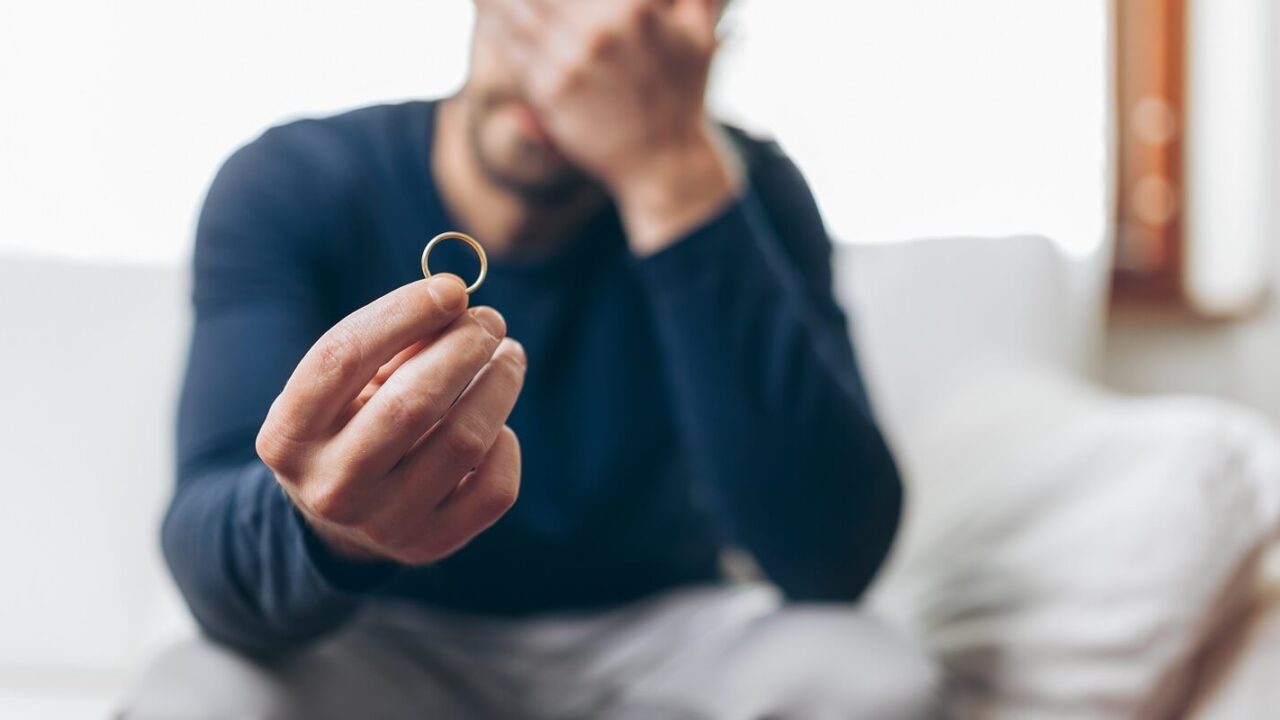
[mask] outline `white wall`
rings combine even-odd
[[[878,242],[928,236],[1042,234],[1081,256],[1100,248],[1107,224],[1106,171],[1108,160],[1108,3],[1104,0],[842,0],[838,2],[747,0],[737,23],[732,22],[717,96],[732,115],[774,132],[807,173],[837,238],[860,242]]]
[[[1200,110],[1213,115],[1194,136],[1203,157],[1212,172],[1201,184],[1216,179],[1221,187],[1206,196],[1217,223],[1200,218],[1194,226],[1195,260],[1212,262],[1203,288],[1228,306],[1241,289],[1248,289],[1259,272],[1271,280],[1271,293],[1242,318],[1211,320],[1130,310],[1115,313],[1105,341],[1105,378],[1114,387],[1135,392],[1196,392],[1224,396],[1261,409],[1280,420],[1280,258],[1280,139],[1276,137],[1274,118],[1280,118],[1280,56],[1271,40],[1280,36],[1280,12],[1262,0],[1196,0],[1196,12],[1224,10],[1224,18],[1237,20],[1237,25],[1208,24],[1216,34],[1200,41],[1199,53],[1214,50],[1224,55],[1213,63],[1223,70],[1253,57],[1265,67],[1211,77],[1199,75],[1199,82],[1221,86],[1199,91],[1200,96],[1237,100]],[[1238,11],[1248,5],[1267,22],[1261,30],[1267,41],[1259,44],[1259,29]],[[1254,108],[1247,117],[1232,110],[1243,103]],[[1236,194],[1218,192],[1247,182]],[[1253,167],[1264,158],[1261,169]]]
[[[83,257],[107,256],[162,261],[177,260],[188,253],[192,223],[206,185],[223,157],[269,124],[300,114],[326,113],[376,100],[446,93],[456,86],[464,71],[471,4],[462,0],[380,0],[375,3],[291,0],[116,1],[45,0],[8,6],[0,28],[0,91],[5,117],[0,123],[0,195],[0,247]]]
[[[932,235],[1041,233],[1082,254],[1097,249],[1106,228],[1106,0],[845,0],[736,0],[714,100],[729,117],[778,136],[810,176],[837,237],[853,241],[880,241]],[[227,153],[271,123],[299,115],[325,113],[372,102],[449,93],[463,78],[472,4],[464,0],[386,0],[362,4],[329,0],[243,0],[168,2],[161,0],[45,0],[8,7],[0,30],[0,98],[5,116],[0,128],[0,249],[90,257],[108,256],[161,261],[181,260],[189,250],[192,221],[210,176]]]

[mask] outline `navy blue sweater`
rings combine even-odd
[[[456,229],[430,175],[435,103],[413,101],[276,127],[229,157],[208,193],[197,231],[194,265],[195,326],[179,413],[177,486],[163,528],[164,555],[192,611],[209,636],[248,652],[286,651],[339,627],[366,597],[393,596],[465,612],[508,615],[613,606],[671,587],[716,580],[719,553],[728,546],[745,549],[792,599],[853,600],[865,588],[886,554],[900,515],[901,491],[895,465],[870,412],[842,314],[832,297],[829,238],[799,171],[775,146],[732,133],[749,170],[749,189],[688,236],[645,260],[630,255],[616,210],[606,207],[549,259],[530,264],[495,264],[472,302],[496,307],[529,354],[526,385],[509,422],[523,445],[522,494],[511,512],[461,551],[429,568],[350,563],[328,553],[297,515],[254,450],[255,436],[274,397],[316,338],[348,313],[418,277],[423,243],[441,231]],[[466,246],[445,242],[432,262],[468,274]]]

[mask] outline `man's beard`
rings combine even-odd
[[[468,120],[467,134],[471,152],[480,170],[490,182],[532,204],[545,206],[561,204],[580,194],[584,189],[593,184],[590,178],[576,168],[560,159],[549,157],[554,151],[547,147],[521,141],[512,157],[500,159],[493,157],[483,139],[483,129],[492,109],[512,100],[510,96],[494,94],[473,101]],[[522,174],[510,166],[526,161],[529,165],[548,166],[548,172],[536,174]]]

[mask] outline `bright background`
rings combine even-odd
[[[155,525],[170,483],[170,418],[156,409],[170,407],[185,318],[180,268],[190,251],[193,222],[209,180],[224,157],[273,123],[378,102],[445,95],[464,78],[472,6],[468,0],[385,0],[361,4],[331,0],[44,1],[8,4],[0,13],[0,306],[0,398],[0,475],[0,562],[9,580],[0,608],[0,717],[102,717],[166,636],[166,622],[184,622],[160,570]],[[713,100],[723,116],[778,138],[808,175],[838,240],[882,242],[929,235],[1043,233],[1077,256],[1105,256],[1108,138],[1107,32],[1104,0],[734,0]],[[167,354],[150,351],[161,335]]]
[[[931,235],[1041,233],[1080,254],[1099,247],[1106,227],[1107,72],[1106,4],[1101,0],[839,0],[736,0],[714,95],[722,115],[777,137],[808,174],[835,234],[842,241],[884,241]],[[0,124],[0,248],[58,255],[172,261],[189,253],[193,220],[210,177],[226,154],[268,126],[300,115],[323,114],[374,102],[448,94],[464,77],[472,4],[466,0],[286,1],[45,0],[10,6],[0,24]]]
[[[384,0],[360,4],[335,0],[116,0],[43,0],[0,7],[0,315],[0,442],[0,560],[6,582],[0,595],[0,718],[101,717],[165,636],[165,621],[184,621],[158,562],[156,521],[170,484],[170,409],[186,324],[183,271],[202,194],[223,157],[273,123],[377,102],[440,96],[455,90],[464,76],[472,7],[469,0]],[[1110,175],[1107,0],[733,0],[713,101],[723,116],[779,139],[808,175],[837,240],[874,244],[922,236],[1042,234],[1079,259],[1086,303],[1063,303],[1065,319],[1011,327],[1073,345],[1075,320],[1100,308],[1107,253]],[[1280,11],[1273,0],[1192,0],[1192,116],[1188,123],[1194,289],[1226,306],[1280,281],[1280,145],[1273,130],[1280,112]],[[1226,397],[1280,418],[1280,293],[1273,292],[1241,318],[1215,322],[1180,315],[1112,317],[1099,339],[1097,378],[1115,389],[1141,393],[1196,392]],[[908,317],[917,297],[948,292],[912,274],[895,297]],[[1009,271],[982,297],[1036,284],[1018,271]],[[165,353],[150,352],[161,336]]]

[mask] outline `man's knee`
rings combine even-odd
[[[919,720],[939,716],[940,676],[933,661],[909,640],[874,618],[845,608],[799,607],[785,609],[755,623],[727,650],[723,670],[724,689],[740,693],[761,693],[760,707],[766,716],[796,720],[823,720],[827,718],[865,718],[879,720]]]
[[[940,711],[941,678],[937,666],[923,650],[889,626],[870,616],[845,609],[809,608],[780,613],[776,626],[767,631],[775,635],[774,648],[787,648],[788,656],[809,667],[797,684],[801,691],[790,698],[797,710],[780,716],[791,718],[819,718],[852,717],[882,720],[918,720],[937,717]]]
[[[153,662],[126,701],[118,717],[122,720],[207,720],[237,718],[248,720],[291,720],[305,716],[296,696],[273,668],[252,661],[201,638],[185,642],[167,651]]]
[[[796,611],[790,619],[795,624],[790,631],[799,636],[811,635],[815,644],[821,636],[827,638],[823,646],[832,648],[821,655],[837,669],[825,676],[832,701],[858,708],[856,716],[889,720],[914,720],[938,716],[941,689],[940,674],[936,665],[920,647],[888,625],[869,615],[844,609],[813,608]],[[787,631],[783,622],[782,631]],[[820,714],[813,717],[828,717]]]

